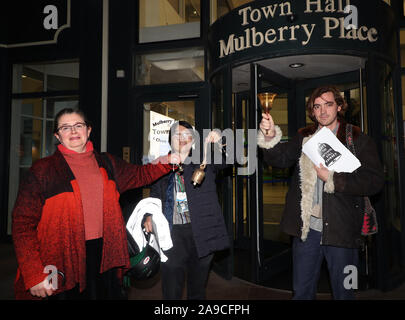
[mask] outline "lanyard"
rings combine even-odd
[[[181,188],[180,189],[180,192],[185,192],[184,179],[182,175],[179,175],[176,171],[175,175],[176,183],[175,181],[176,188],[176,192],[178,192],[179,191],[177,187]]]

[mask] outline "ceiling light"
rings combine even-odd
[[[304,64],[302,63],[293,63],[288,66],[291,68],[299,68],[304,66]]]

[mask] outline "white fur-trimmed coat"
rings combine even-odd
[[[353,137],[356,154],[362,165],[354,173],[336,173],[331,171],[324,187],[322,206],[323,223],[322,244],[351,248],[359,247],[362,241],[361,232],[364,205],[363,196],[370,196],[379,192],[383,188],[384,180],[382,168],[375,145],[371,138],[362,133],[358,127],[353,126]],[[305,242],[309,229],[310,217],[312,213],[313,195],[315,191],[317,176],[313,163],[302,151],[302,146],[316,131],[317,127],[313,125],[299,130],[297,136],[285,143],[281,142],[282,132],[276,125],[276,136],[269,141],[265,140],[263,133],[259,129],[258,136],[258,146],[263,150],[263,159],[267,164],[281,168],[296,166],[290,182],[289,190],[287,194],[284,212],[281,224],[282,230],[288,234],[299,237]],[[337,134],[339,140],[346,145],[346,125],[345,121],[341,121]]]

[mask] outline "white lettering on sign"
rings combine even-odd
[[[285,3],[270,5],[256,9],[258,8],[252,10],[251,6],[246,7],[239,10],[239,15],[242,15],[242,26],[248,25],[250,23],[249,21],[256,23],[262,19],[263,15],[265,19],[274,18],[276,13],[277,9],[279,9],[279,16],[292,15],[291,6],[291,2],[283,2]]]
[[[345,20],[343,17],[338,19],[331,17],[324,17],[323,19],[325,22],[325,34],[323,38],[333,38],[332,33],[333,30],[337,30],[336,36],[337,34],[340,39],[348,39],[364,41],[368,41],[371,43],[378,41],[378,31],[374,28],[369,29],[365,26],[355,29],[346,30],[345,25]]]
[[[48,14],[45,18],[43,22],[43,25],[46,30],[50,30],[52,29],[57,30],[58,28],[58,10],[56,6],[52,5],[47,5],[46,7],[45,5],[43,12],[44,14]]]
[[[237,12],[241,18],[241,26],[249,26],[239,34],[233,33],[229,35],[227,39],[222,39],[218,41],[219,45],[219,58],[223,58],[227,56],[250,48],[257,47],[290,41],[298,41],[300,38],[300,43],[303,47],[309,44],[314,34],[319,34],[323,31],[322,39],[327,39],[336,38],[349,40],[366,41],[372,43],[379,40],[377,28],[358,25],[358,9],[354,6],[350,5],[350,0],[306,0],[305,14],[324,13],[340,13],[347,16],[337,17],[322,17],[325,26],[320,26],[306,23],[281,26],[277,28],[270,28],[263,30],[254,25],[265,19],[270,19],[282,16],[294,16],[293,10],[291,2],[284,2],[265,6],[258,8],[253,8],[250,5],[241,9]],[[318,29],[320,30],[314,33]]]
[[[244,35],[239,37],[235,37],[235,34],[231,34],[226,41],[222,40],[219,41],[220,47],[220,59],[237,51],[241,51],[253,47],[259,47],[265,43],[272,44],[276,42],[293,41],[297,41],[297,32],[300,31],[304,36],[304,40],[300,43],[304,46],[308,44],[312,36],[316,25],[314,24],[309,25],[307,24],[300,25],[284,26],[277,29],[270,28],[264,32],[257,31],[255,27],[244,30]]]
[[[320,0],[307,0],[306,3],[306,9],[303,13],[313,13],[311,12],[320,13],[324,12],[329,13],[337,12],[340,13],[344,13],[344,9],[346,6],[350,6],[350,0],[345,0],[345,5],[343,4],[343,0],[326,0],[325,3],[325,7],[323,10],[322,5],[322,1]],[[337,8],[335,5],[337,1]]]

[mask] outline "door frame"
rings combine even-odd
[[[248,98],[249,121],[248,128],[257,130],[261,117],[261,111],[259,102],[257,98],[257,93],[267,90],[287,92],[288,102],[288,137],[295,136],[299,128],[306,126],[306,111],[304,106],[306,91],[326,83],[340,84],[350,82],[356,82],[360,81],[358,71],[334,75],[302,81],[291,80],[256,63],[251,63],[251,89],[247,92],[237,93],[235,99],[235,120],[236,126],[241,124],[236,119],[240,101],[244,99]],[[251,251],[250,257],[251,261],[251,280],[256,283],[264,282],[270,277],[283,270],[283,266],[291,263],[292,259],[291,252],[286,251],[278,256],[264,259],[263,249],[270,244],[264,240],[263,233],[263,197],[259,195],[263,195],[262,172],[262,160],[258,157],[257,169],[253,175],[249,176],[248,183],[249,186],[247,199],[248,203],[248,220],[250,235],[250,239],[238,239],[237,233],[235,240]],[[238,193],[236,195],[236,220],[240,220],[238,213]],[[263,82],[265,81],[273,85],[269,87],[264,87]],[[235,191],[238,192],[239,184],[236,181],[236,187]],[[246,240],[251,242],[246,245]],[[251,195],[257,195],[256,198]],[[361,75],[363,75],[363,69]]]
[[[211,88],[205,83],[188,83],[180,85],[167,85],[145,86],[138,86],[134,88],[132,96],[133,103],[129,111],[129,119],[143,119],[143,103],[150,102],[188,100],[195,100],[195,128],[202,138],[203,128],[211,128]],[[128,126],[129,130],[129,145],[131,148],[130,156],[133,163],[140,164],[143,154],[143,121],[140,122],[138,126]]]

